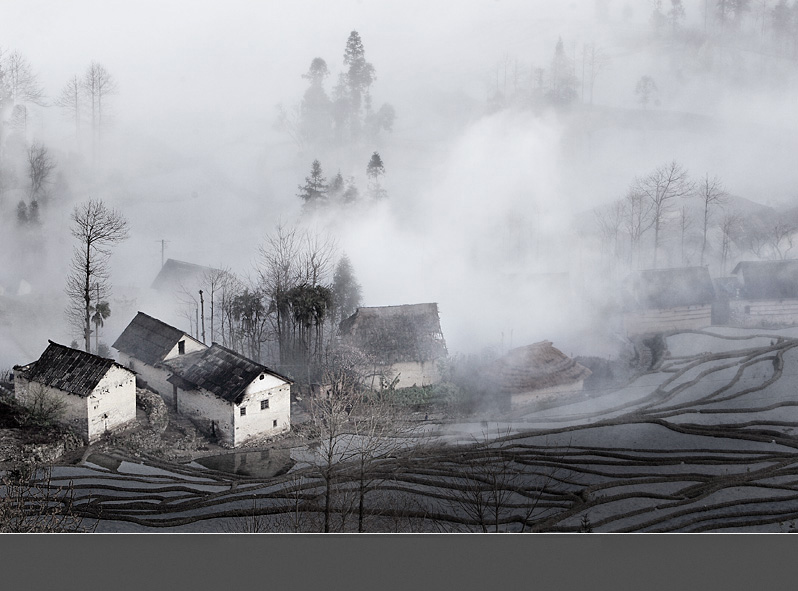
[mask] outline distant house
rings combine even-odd
[[[710,326],[712,322],[712,304],[715,299],[715,292],[707,267],[688,267],[686,268],[652,269],[638,271],[629,276],[624,283],[623,296],[623,324],[626,335],[631,336],[665,331],[697,329]]]
[[[118,430],[134,420],[136,415],[135,373],[110,359],[103,358],[49,341],[49,345],[37,361],[21,366],[14,366],[14,385],[15,397],[24,405],[32,405],[41,397],[56,397],[65,403],[62,422],[73,427],[90,443],[100,438],[104,433]]]
[[[215,343],[211,347],[168,359],[163,363],[173,371],[168,380],[172,387],[173,403],[179,414],[188,415],[202,423],[221,440],[235,447],[256,436],[271,436],[290,431],[290,379]]]
[[[570,358],[553,346],[548,340],[513,349],[493,363],[487,372],[486,378],[491,387],[497,392],[507,406],[516,407],[535,402],[558,398],[564,394],[582,391],[584,380],[591,375],[591,371]]]
[[[339,332],[342,343],[358,349],[375,360],[379,375],[375,375],[369,385],[377,388],[382,377],[389,382],[398,378],[397,387],[424,386],[440,382],[438,362],[448,355],[445,341],[441,329],[437,303],[360,308],[351,316],[341,322]]]
[[[167,379],[172,375],[172,370],[163,365],[164,361],[199,350],[205,350],[207,346],[178,329],[139,311],[112,346],[119,352],[119,362],[137,373],[140,380],[167,399],[173,388]]]
[[[175,293],[183,291],[193,293],[200,289],[205,282],[208,274],[219,271],[213,268],[177,260],[169,258],[164,264],[151,285],[151,288],[162,293]]]
[[[784,261],[745,261],[738,263],[731,273],[737,277],[738,285],[736,296],[729,301],[730,324],[745,327],[766,327],[794,325],[798,324],[798,260],[786,260]]]

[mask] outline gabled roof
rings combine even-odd
[[[499,391],[512,394],[526,392],[563,385],[573,384],[588,377],[591,373],[589,369],[579,364],[554,347],[550,341],[542,341],[533,344],[513,349],[493,363],[486,376]]]
[[[741,297],[755,299],[783,299],[798,298],[798,260],[786,260],[782,261],[742,261],[733,269],[732,274],[742,276]]]
[[[24,367],[15,366],[14,370],[23,372],[28,380],[42,384],[83,397],[88,397],[111,367],[115,365],[131,373],[129,369],[123,367],[112,360],[98,356],[49,341],[49,345],[38,360]]]
[[[377,307],[362,307],[340,324],[340,334],[343,342],[375,357],[380,361],[386,363],[431,361],[448,355],[446,345],[441,329],[437,303]]]
[[[244,397],[246,389],[260,374],[269,374],[291,384],[292,380],[221,345],[214,342],[210,348],[180,356],[165,362],[174,372],[168,381],[184,389],[204,389],[214,394],[225,401],[240,404]]]
[[[181,288],[192,289],[197,284],[201,282],[206,273],[216,271],[212,268],[169,258],[164,264],[152,283],[151,288],[160,291],[170,291],[177,290]]]
[[[136,316],[125,329],[112,346],[115,349],[150,365],[154,365],[162,360],[186,334],[182,331],[148,315],[139,311]]]
[[[697,305],[709,305],[715,300],[715,292],[707,267],[686,267],[684,268],[654,269],[640,270],[627,277],[625,284],[625,308],[630,309],[650,309]]]

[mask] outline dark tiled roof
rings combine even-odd
[[[389,363],[406,362],[426,362],[446,356],[447,350],[440,324],[437,303],[425,303],[409,305],[359,308],[356,313],[340,323],[340,333],[343,342],[377,358],[381,362]]]
[[[205,274],[216,270],[215,269],[187,262],[175,260],[170,258],[164,264],[152,283],[151,288],[160,291],[171,291],[183,288],[188,289],[192,289],[204,279]]]
[[[37,361],[24,368],[17,366],[14,370],[23,371],[29,380],[83,397],[89,396],[100,381],[112,366],[116,365],[122,367],[111,359],[104,358],[49,341],[49,345]]]
[[[293,383],[290,379],[276,372],[214,342],[210,348],[171,359],[165,362],[175,373],[167,380],[179,387],[186,389],[202,388],[229,402],[239,404],[243,399],[247,386],[262,373],[270,374],[289,383]]]
[[[151,317],[139,311],[136,316],[125,329],[112,346],[117,350],[151,365],[159,363],[184,335],[184,332],[161,321]]]
[[[798,260],[786,260],[784,261],[746,261],[738,263],[732,272],[735,275],[742,276],[740,295],[745,298],[754,299],[783,299],[798,298]]]
[[[510,350],[507,354],[493,363],[487,374],[492,383],[500,392],[513,394],[526,392],[563,385],[568,385],[583,380],[592,373],[589,369],[579,364],[554,347],[549,340]]]
[[[707,267],[686,267],[687,268],[651,269],[637,271],[627,278],[625,285],[625,308],[630,309],[649,309],[711,304],[715,298],[715,292]]]

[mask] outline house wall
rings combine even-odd
[[[711,325],[711,304],[702,306],[686,306],[663,309],[654,309],[631,312],[624,314],[624,330],[628,336],[675,330],[685,330],[705,328]]]
[[[192,418],[210,432],[212,420],[216,423],[216,429],[219,439],[232,446],[239,446],[248,439],[257,436],[273,436],[290,430],[290,384],[265,373],[263,381],[257,378],[248,387],[240,405],[226,402],[205,389],[187,390],[178,389],[179,412]],[[269,399],[269,408],[261,410],[261,400]],[[246,414],[241,416],[240,411],[241,407],[246,407]],[[273,427],[276,419],[277,426]]]
[[[218,439],[230,445],[235,445],[234,438],[234,427],[233,416],[235,408],[233,404],[221,399],[214,394],[204,389],[194,390],[185,390],[178,388],[178,413],[190,417],[202,425],[209,433],[212,429],[211,423],[214,422]],[[173,395],[170,395],[170,406],[173,401]]]
[[[202,350],[208,348],[207,346],[189,336],[184,334],[181,340],[185,341],[185,349],[184,353],[189,353]],[[179,347],[177,342],[174,347],[164,356],[163,360],[167,360],[180,356]]]
[[[754,300],[736,299],[729,302],[730,310],[730,325],[744,327],[768,327],[792,325],[798,325],[798,300],[793,299],[779,300]]]
[[[257,378],[248,386],[242,402],[236,406],[234,417],[235,440],[233,444],[237,446],[250,438],[258,436],[271,436],[290,431],[290,384],[269,374],[263,374],[264,379]],[[269,408],[261,410],[261,401],[269,399]],[[241,406],[247,409],[246,415],[241,416],[240,411]],[[277,427],[273,426],[276,419]]]
[[[34,402],[34,398],[39,395],[39,388],[43,388],[43,395],[48,398],[53,397],[64,401],[63,413],[59,422],[71,427],[85,439],[89,440],[88,426],[87,398],[76,395],[48,386],[36,383],[32,383],[19,372],[14,372],[14,395],[17,401],[24,406],[29,406]]]
[[[438,368],[438,362],[435,360],[423,363],[415,362],[403,362],[393,364],[387,372],[386,378],[391,381],[399,374],[399,381],[396,387],[401,388],[410,387],[414,385],[421,386],[426,386],[440,382],[441,378]]]
[[[172,385],[167,380],[173,373],[161,368],[156,368],[126,354],[119,351],[119,363],[132,370],[137,373],[140,379],[147,383],[149,387],[161,395],[167,405],[173,409]]]
[[[512,407],[520,406],[532,403],[537,403],[554,400],[561,397],[566,394],[582,392],[584,379],[570,384],[564,384],[530,391],[517,394],[512,394],[510,398]]]
[[[131,372],[116,366],[112,366],[101,380],[86,401],[87,405],[88,435],[89,443],[99,439],[105,432],[117,430],[135,420],[136,414],[136,406],[135,375]]]

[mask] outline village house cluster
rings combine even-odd
[[[14,368],[15,397],[23,404],[34,405],[47,398],[59,398],[63,404],[62,422],[72,426],[88,443],[134,422],[136,413],[136,385],[157,392],[172,411],[188,417],[220,441],[235,448],[254,438],[277,436],[291,430],[291,378],[215,342],[209,346],[184,331],[139,311],[113,344],[118,362],[51,342],[37,361]],[[628,276],[617,293],[619,329],[628,338],[670,331],[699,329],[714,325],[765,327],[798,324],[798,261],[739,262],[729,277],[712,279],[706,267],[639,270]],[[361,351],[369,361],[360,376],[364,386],[371,389],[425,387],[441,382],[441,363],[449,356],[436,302],[397,306],[361,307],[338,326],[338,343]],[[483,379],[504,408],[515,408],[556,398],[566,393],[580,392],[591,371],[560,351],[548,340],[512,349],[489,366]],[[163,289],[172,289],[206,268],[169,260],[159,279]],[[315,393],[324,392],[324,384],[315,384]]]

